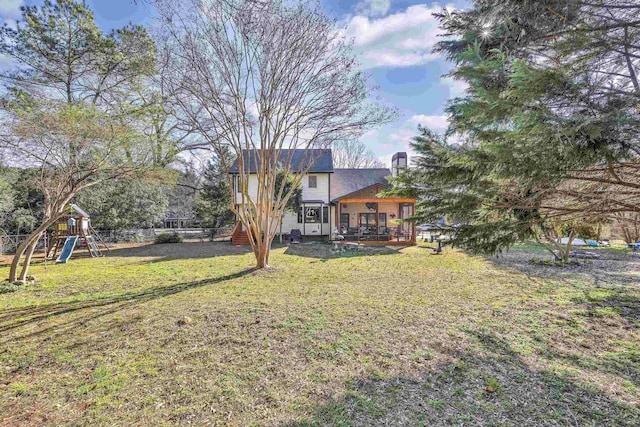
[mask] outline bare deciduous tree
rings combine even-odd
[[[338,141],[333,145],[332,150],[334,165],[335,168],[349,168],[353,169],[374,168],[382,168],[386,166],[378,159],[373,151],[361,142],[357,140],[348,140],[346,141]]]
[[[616,215],[613,225],[613,230],[616,235],[623,238],[626,243],[632,243],[640,241],[640,213],[626,212]]]
[[[226,147],[238,158],[237,187],[240,197],[231,208],[247,232],[259,268],[268,267],[271,244],[290,197],[314,162],[310,149],[330,147],[334,142],[357,138],[368,128],[386,120],[389,114],[384,108],[369,102],[366,79],[358,69],[349,45],[341,36],[332,22],[321,13],[319,8],[302,2],[286,2],[275,0],[253,1],[225,1],[206,0],[181,3],[178,11],[162,1],[158,6],[165,30],[162,39],[169,56],[175,102],[181,106],[182,119],[200,133],[219,154]],[[303,161],[294,161],[295,150],[304,150]],[[278,172],[289,178],[276,185]],[[250,173],[249,163],[253,164],[254,174]],[[223,164],[223,169],[228,171],[231,165]],[[251,174],[254,181],[249,185]]]
[[[59,0],[54,3],[46,0],[41,7],[32,6],[23,8],[23,21],[15,30],[6,26],[0,30],[0,52],[13,60],[11,68],[2,70],[0,78],[7,90],[2,103],[2,124],[0,130],[0,155],[13,165],[35,168],[41,172],[35,182],[44,194],[44,217],[42,222],[18,247],[10,268],[9,281],[26,280],[34,249],[41,234],[64,213],[66,206],[77,193],[106,179],[123,175],[148,162],[148,151],[139,146],[147,141],[132,132],[132,117],[122,114],[118,104],[130,102],[133,90],[145,77],[153,74],[155,62],[152,42],[142,27],[128,26],[104,36],[95,25],[92,12],[78,0]],[[25,260],[19,278],[17,273],[20,260],[24,254]]]
[[[28,111],[22,111],[9,123],[5,124],[10,133],[3,138],[5,146],[14,150],[23,164],[38,168],[40,172],[33,182],[44,194],[44,209],[42,222],[18,247],[10,268],[9,281],[26,280],[33,254],[39,238],[65,211],[66,206],[76,194],[107,179],[124,175],[132,171],[138,159],[145,158],[147,153],[136,150],[128,128],[121,126],[110,117],[90,108],[74,106],[52,106],[48,103],[42,104],[32,104]],[[25,257],[20,275],[17,274],[20,260],[23,255]]]

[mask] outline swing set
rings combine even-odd
[[[68,204],[66,211],[68,211],[57,220],[51,239],[51,244],[45,251],[45,259],[54,259],[59,249],[60,253],[55,263],[66,263],[72,255],[78,243],[86,248],[92,258],[104,256],[103,249],[109,252],[109,249],[97,232],[91,226],[89,214],[75,204]]]

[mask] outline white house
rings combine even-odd
[[[291,170],[308,170],[302,180],[302,201],[299,213],[285,212],[281,228],[283,233],[290,234],[292,230],[298,229],[304,237],[329,237],[336,231],[346,239],[368,243],[390,244],[395,243],[415,243],[415,226],[400,220],[412,216],[415,208],[415,199],[391,198],[382,198],[377,195],[389,187],[388,176],[392,175],[390,169],[334,169],[331,149],[315,149],[311,150],[283,150],[280,154],[281,159],[291,159]],[[255,198],[257,186],[254,157],[245,152],[243,156],[245,167],[249,168],[249,194]],[[396,153],[392,158],[393,175],[407,167],[407,153]],[[233,184],[234,203],[241,203],[242,196],[238,191],[238,165],[236,161],[229,172],[234,175]],[[246,233],[237,222],[232,239],[234,244],[248,244]]]

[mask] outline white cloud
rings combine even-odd
[[[444,133],[448,126],[447,116],[443,115],[414,115],[409,117],[399,125],[394,126],[390,134],[384,139],[378,137],[378,145],[380,153],[379,158],[385,165],[390,164],[390,160],[393,153],[400,151],[407,152],[410,160],[416,154],[410,145],[418,134],[418,126],[420,125],[428,128],[438,133]]]
[[[378,156],[378,160],[384,165],[384,167],[390,168],[391,166],[391,162],[393,154],[388,154],[390,155]]]
[[[385,165],[390,165],[392,155],[397,152],[407,152],[410,161],[416,154],[411,145],[414,141],[413,139],[419,135],[418,130],[419,125],[426,127],[439,134],[444,134],[448,126],[448,119],[446,115],[433,115],[416,114],[407,116],[399,122],[368,132],[359,139],[375,152],[379,160]],[[457,143],[458,139],[449,137],[448,142],[453,143]]]
[[[437,132],[445,132],[448,126],[448,121],[447,116],[443,115],[413,115],[408,121],[408,123],[413,125],[416,130],[418,125],[425,127]]]
[[[377,17],[386,15],[391,5],[391,0],[361,0],[356,6],[356,13],[359,15],[364,15],[372,17]]]
[[[419,64],[424,64],[438,57],[437,56],[427,52],[401,52],[389,50],[380,50],[376,51],[363,52],[365,68],[383,67],[407,67]],[[367,67],[366,64],[376,64],[370,67]]]
[[[404,11],[389,15],[376,20],[366,16],[354,16],[348,21],[344,34],[354,42],[354,47],[359,55],[363,68],[373,68],[382,66],[391,67],[404,67],[424,64],[438,57],[432,53],[432,48],[438,40],[437,36],[439,32],[438,22],[432,14],[440,10],[440,6],[436,5],[429,7],[425,5],[415,5],[409,7]]]
[[[449,100],[457,97],[461,97],[465,95],[466,90],[468,87],[467,83],[463,81],[454,79],[451,77],[442,77],[439,82],[439,84],[447,87],[449,91]]]
[[[20,7],[23,5],[24,1],[22,0],[0,0],[0,15],[13,17],[18,15],[20,11]]]

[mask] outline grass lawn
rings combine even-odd
[[[265,272],[252,272],[253,258],[247,250],[222,243],[192,243],[121,249],[102,259],[73,258],[65,265],[34,266],[37,283],[10,293],[11,287],[0,287],[0,349],[0,425],[272,425],[295,426],[320,425],[640,425],[640,261],[618,251],[598,251],[604,258],[565,268],[533,265],[527,260],[542,254],[527,247],[514,249],[501,258],[472,257],[452,249],[437,257],[423,247],[392,249],[379,248],[351,256],[333,257],[325,245],[300,245],[275,250],[271,262],[275,269]],[[3,265],[0,277],[8,275]]]

